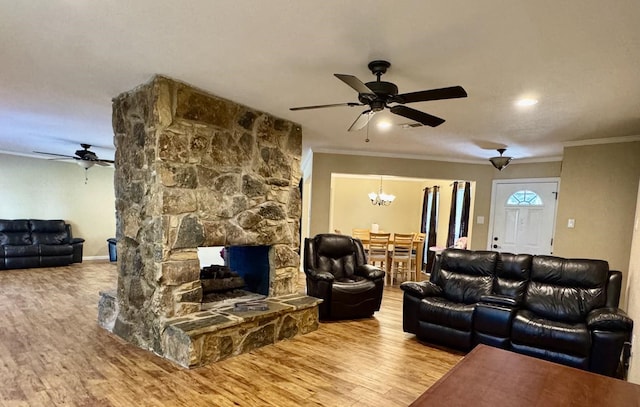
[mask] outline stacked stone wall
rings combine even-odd
[[[118,255],[117,317],[112,331],[137,345],[162,353],[161,335],[167,320],[199,311],[202,299],[197,247],[232,245],[269,245],[272,271],[269,295],[283,295],[295,292],[299,271],[299,224],[301,212],[300,180],[301,130],[299,125],[212,95],[166,77],[156,76],[148,83],[113,99],[113,124],[116,149],[115,173]]]

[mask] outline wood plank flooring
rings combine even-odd
[[[382,309],[372,319],[323,323],[317,331],[272,345],[201,368],[187,370],[127,343],[97,326],[98,291],[116,287],[116,266],[109,263],[89,262],[66,267],[0,271],[0,406],[314,406],[407,406],[461,359],[463,355],[418,343],[414,337],[402,331],[402,292],[396,287],[385,287]]]

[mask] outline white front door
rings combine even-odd
[[[489,238],[489,250],[514,253],[539,254],[552,255],[553,247],[553,235],[557,204],[558,181],[540,180],[501,180],[494,182],[492,197],[492,220]]]

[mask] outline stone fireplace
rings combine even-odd
[[[115,162],[118,268],[117,290],[101,293],[99,323],[121,338],[186,366],[197,366],[317,329],[317,300],[297,293],[299,270],[301,195],[298,187],[300,178],[301,130],[299,125],[209,94],[166,77],[155,76],[151,81],[113,99],[113,124],[116,149]],[[269,280],[263,288],[268,293],[269,311],[236,312],[227,305],[204,307],[198,248],[207,246],[268,247]]]

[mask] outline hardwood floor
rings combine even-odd
[[[402,331],[402,292],[397,288],[385,288],[382,310],[372,319],[323,323],[317,331],[272,345],[201,368],[187,370],[127,343],[99,328],[96,322],[99,290],[115,288],[116,270],[115,264],[91,262],[67,267],[0,271],[0,406],[313,406],[407,406],[461,359],[462,355],[421,344],[414,337]]]

